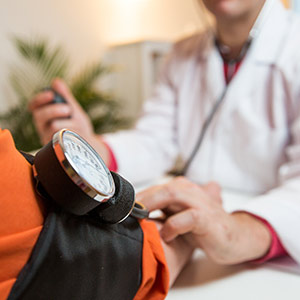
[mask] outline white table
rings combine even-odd
[[[267,264],[260,266],[247,265],[229,266],[220,266],[213,263],[198,253],[191,263],[189,263],[180,275],[166,298],[168,300],[190,300],[194,299],[217,300],[224,299],[233,300],[237,299],[250,300],[256,299],[269,300],[284,300],[282,299],[293,300],[300,300],[300,276],[292,273],[284,272],[272,268]]]
[[[221,300],[261,300],[300,300],[300,267],[294,264],[296,272],[284,271],[286,263],[279,261],[272,264],[266,263],[262,265],[244,264],[233,266],[224,266],[218,265],[206,258],[202,252],[197,250],[191,262],[185,267],[167,296],[166,300]],[[250,200],[249,196],[234,192],[226,191],[223,195],[224,206],[227,211],[231,211],[241,203]]]

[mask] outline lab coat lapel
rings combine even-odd
[[[227,89],[221,110],[225,113],[224,115],[226,118],[226,109],[230,110],[236,105],[236,101],[251,101],[253,93],[253,85],[247,83],[255,78],[255,66],[258,64],[275,64],[277,61],[283,45],[284,45],[285,33],[285,26],[287,25],[286,12],[283,10],[282,5],[278,0],[267,0],[266,5],[263,9],[263,15],[256,29],[257,31],[250,47],[246,54],[238,71],[231,81]],[[220,89],[224,88],[225,85],[223,69],[218,73],[223,75],[223,84],[221,78],[217,78],[216,74],[209,76],[214,76],[218,82],[219,89],[213,88],[214,92],[212,93],[220,93]],[[215,56],[214,62],[211,64],[215,64],[215,73],[217,69],[223,68],[223,63],[219,54],[219,59],[217,58],[218,54],[212,51],[212,55]],[[216,65],[217,64],[221,65],[221,67]]]
[[[288,24],[288,16],[287,12],[283,8],[283,4],[278,0],[267,0],[264,8],[263,9],[261,19],[254,34],[254,39],[252,45],[250,49],[248,58],[256,62],[261,63],[268,64],[272,64],[276,63],[278,57],[281,52],[282,47],[285,45],[286,33],[287,32],[286,27]]]

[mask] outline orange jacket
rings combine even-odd
[[[45,212],[43,208],[43,204],[36,195],[33,187],[33,183],[31,166],[16,149],[12,138],[8,130],[0,130],[0,184],[1,188],[0,201],[0,300],[7,298],[14,283],[19,273],[28,260],[42,228],[45,216]],[[169,276],[163,250],[160,241],[159,234],[154,223],[143,220],[141,226],[144,233],[142,273],[142,282],[138,292],[133,300],[139,300],[143,299],[152,300],[157,300],[164,299],[168,290]]]

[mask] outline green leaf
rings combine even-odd
[[[47,39],[43,38],[29,39],[25,39],[18,37],[14,37],[13,42],[17,51],[21,58],[21,63],[12,67],[10,74],[10,82],[19,100],[18,104],[0,116],[0,120],[3,127],[11,130],[17,147],[25,151],[35,150],[41,147],[40,141],[32,119],[32,115],[27,109],[28,103],[34,94],[40,91],[41,89],[50,85],[53,78],[58,77],[68,80],[70,78],[71,86],[71,90],[80,104],[90,117],[96,132],[102,133],[128,127],[132,124],[132,121],[121,116],[122,108],[120,101],[116,99],[111,95],[103,92],[96,88],[96,84],[100,77],[104,76],[112,71],[112,68],[103,65],[101,61],[91,63],[85,66],[76,75],[71,77],[69,73],[70,66],[67,55],[61,46],[52,47]]]

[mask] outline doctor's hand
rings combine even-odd
[[[167,216],[160,231],[162,237],[166,242],[170,242],[179,236],[183,236],[186,242],[192,246],[202,248],[209,257],[217,263],[226,264],[234,264],[259,258],[266,254],[271,244],[271,234],[265,225],[254,217],[246,213],[241,212],[232,214],[226,213],[222,206],[219,185],[212,183],[202,186],[193,183],[182,177],[178,177],[165,184],[152,187],[142,192],[137,195],[137,201],[141,202],[151,211],[159,209],[163,210]]]
[[[59,103],[53,104],[51,103],[54,97],[53,91],[49,90],[38,93],[29,103],[29,109],[32,113],[35,125],[41,140],[42,144],[48,143],[51,139],[54,133],[61,129],[66,128],[74,131],[80,135],[85,139],[99,152],[106,163],[108,162],[108,152],[106,147],[102,142],[99,136],[95,134],[89,117],[81,107],[72,94],[65,82],[61,79],[55,78],[52,83],[51,88],[61,95],[65,99],[67,103]]]

